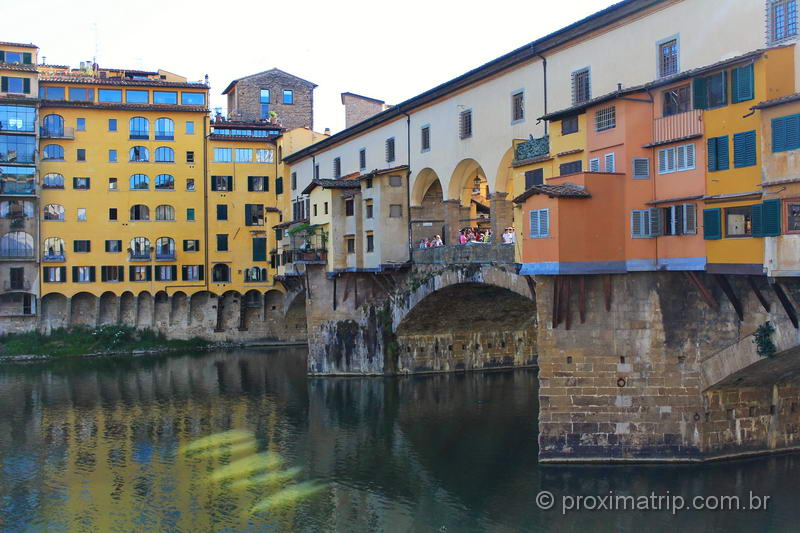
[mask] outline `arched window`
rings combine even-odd
[[[134,237],[130,242],[130,249],[129,251],[132,259],[150,259],[150,242],[148,238],[144,237]]]
[[[46,145],[43,149],[43,160],[64,160],[64,150],[62,146],[53,144],[49,144],[51,145]]]
[[[129,158],[130,162],[149,162],[149,152],[147,148],[143,146],[135,146],[130,149],[129,154]]]
[[[244,276],[245,278],[245,282],[262,282],[267,281],[267,272],[266,268],[262,268],[254,266],[250,268],[245,269]]]
[[[142,174],[135,174],[130,177],[129,186],[131,190],[149,190],[149,176]]]
[[[169,237],[162,237],[156,240],[156,259],[168,260],[175,258],[175,247],[174,240]]]
[[[33,256],[34,243],[32,235],[22,231],[18,231],[8,233],[0,237],[0,257],[8,258],[11,257],[29,257]]]
[[[130,139],[149,139],[149,122],[146,118],[140,117],[134,117],[129,120]]]
[[[174,150],[169,147],[158,147],[155,152],[155,162],[174,162]]]
[[[156,209],[156,220],[163,221],[175,221],[175,211],[173,207],[169,205],[159,205]]]
[[[174,123],[171,119],[167,118],[158,118],[155,123],[155,140],[174,140]]]
[[[34,206],[33,202],[25,200],[0,201],[0,218],[17,220],[27,218],[32,218],[35,216],[34,211]],[[15,229],[13,221],[11,224],[11,229]]]
[[[217,282],[230,282],[230,269],[228,265],[224,264],[216,264],[212,270],[212,281]]]
[[[43,126],[42,137],[64,137],[64,119],[60,115],[52,114],[44,117],[43,122]]]
[[[64,221],[64,206],[57,204],[49,204],[44,206],[44,212],[43,214],[44,220],[60,221]]]
[[[43,176],[43,183],[42,187],[45,189],[64,189],[64,179],[63,175],[56,173],[51,173]]]
[[[130,209],[130,221],[149,221],[149,210],[148,206],[140,204],[135,204]]]
[[[65,243],[63,239],[58,237],[51,237],[44,240],[44,254],[43,261],[63,261],[65,254]]]
[[[174,190],[174,183],[175,181],[173,176],[168,174],[160,174],[155,179],[155,190]]]

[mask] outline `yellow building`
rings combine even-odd
[[[207,289],[207,235],[204,196],[207,189],[204,156],[207,121],[208,86],[163,71],[153,72],[105,69],[86,63],[79,69],[41,66],[39,93],[41,100],[40,125],[41,191],[42,294],[57,293],[70,297],[83,291],[98,296],[109,291],[119,297],[127,291],[133,294],[182,291],[188,294]]]

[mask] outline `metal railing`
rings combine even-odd
[[[75,129],[71,127],[55,128],[50,128],[42,126],[40,129],[40,138],[61,139],[74,139],[75,135]]]

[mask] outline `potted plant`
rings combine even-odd
[[[277,121],[277,113],[274,111],[269,111],[268,116],[269,114],[270,123],[275,124]]]

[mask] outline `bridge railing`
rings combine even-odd
[[[423,264],[486,263],[514,263],[514,244],[477,243],[464,244],[413,249],[413,262]]]

